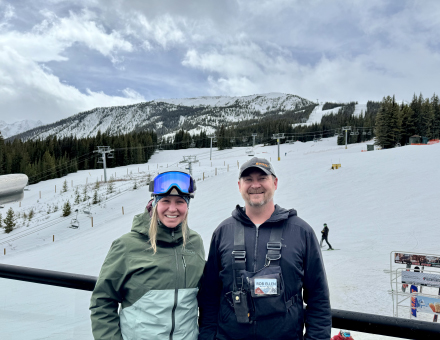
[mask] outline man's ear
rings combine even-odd
[[[277,188],[278,182],[278,178],[276,177],[275,177],[274,181],[275,191]]]

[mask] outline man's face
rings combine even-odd
[[[265,174],[263,171],[256,168],[251,168],[250,170],[246,171],[240,179],[238,183],[240,192],[243,198],[248,205],[254,207],[263,206],[272,201],[274,196],[275,191],[277,188],[278,179],[270,175]]]

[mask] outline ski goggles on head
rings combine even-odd
[[[350,336],[350,332],[348,331],[341,331],[340,334],[345,338],[349,338]]]
[[[194,193],[195,189],[195,183],[190,175],[182,172],[173,171],[167,172],[157,175],[151,183],[150,181],[150,192],[155,195],[166,194],[174,187],[183,194],[190,194]]]

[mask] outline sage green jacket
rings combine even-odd
[[[189,229],[186,246],[181,245],[183,239],[180,225],[174,229],[168,228],[159,222],[157,237],[157,251],[155,255],[150,247],[149,238],[150,215],[147,211],[134,217],[132,231],[114,241],[102,267],[94,290],[92,294],[90,307],[93,336],[97,340],[140,340],[153,339],[196,340],[198,335],[197,319],[198,315],[197,295],[199,282],[203,272],[205,261],[204,247],[200,235]]]

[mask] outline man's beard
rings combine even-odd
[[[260,207],[265,205],[273,199],[273,195],[269,197],[263,197],[263,200],[259,202],[256,202],[252,201],[250,195],[254,193],[253,192],[247,193],[247,194],[249,198],[246,200],[249,206],[254,207]],[[263,195],[265,194],[264,192]],[[257,193],[256,191],[255,193]]]

